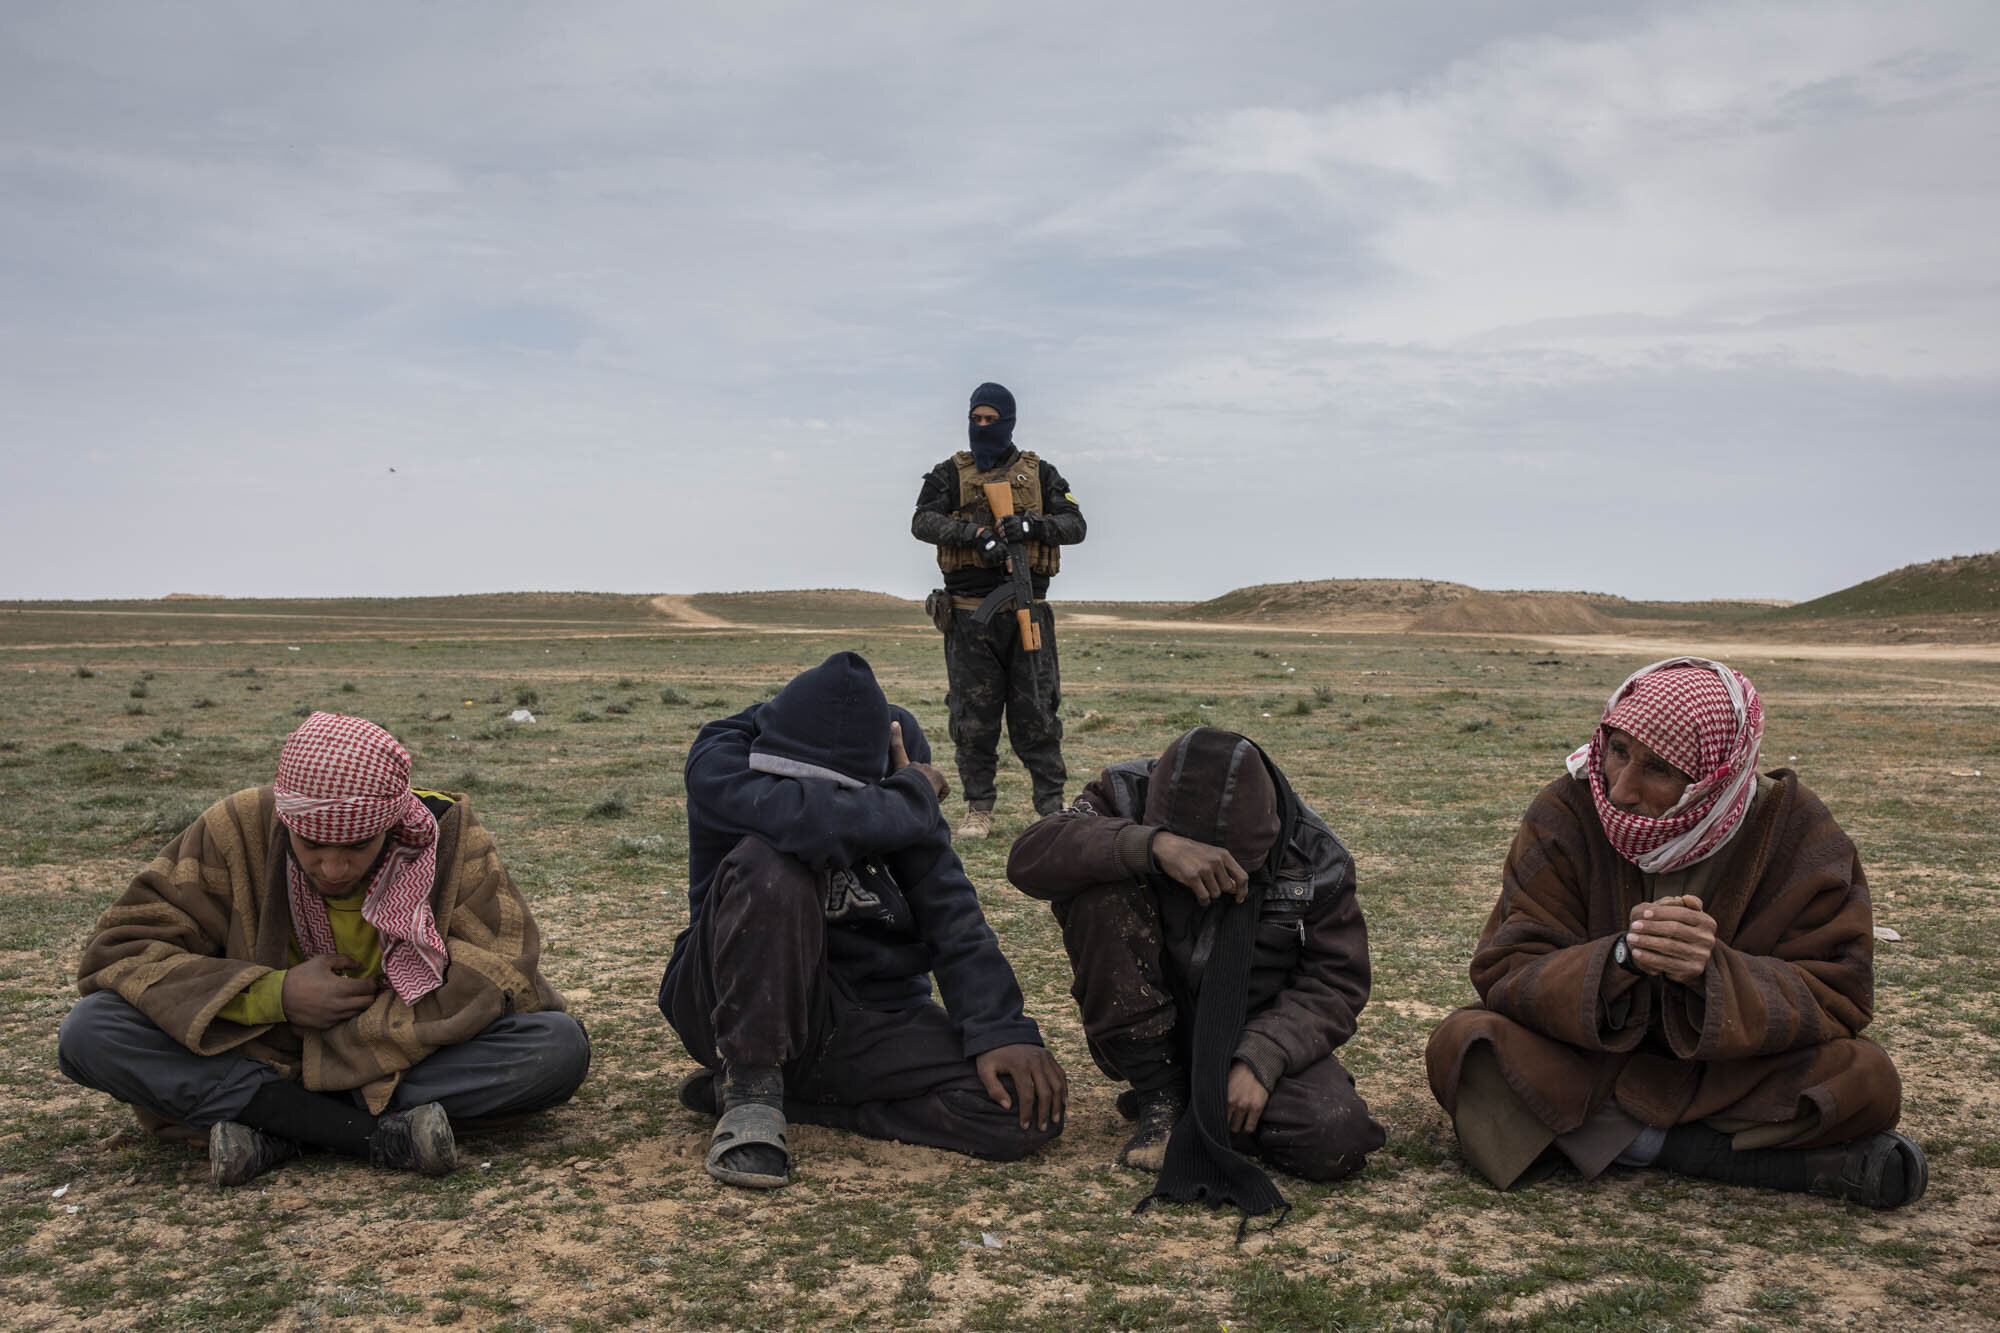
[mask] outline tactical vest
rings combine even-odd
[[[1006,465],[984,473],[978,469],[973,455],[968,449],[952,456],[958,479],[958,501],[953,517],[997,531],[997,523],[983,490],[985,483],[1003,481],[1010,483],[1016,513],[1039,512],[1042,501],[1039,458],[1034,452],[1022,451]],[[1030,573],[1037,575],[1053,575],[1060,570],[1059,546],[1032,541],[1027,543]],[[981,563],[975,548],[940,544],[937,549],[938,566],[946,574]]]

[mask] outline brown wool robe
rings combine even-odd
[[[1680,889],[1648,878],[1610,847],[1585,782],[1565,776],[1542,790],[1524,817],[1503,869],[1503,888],[1472,961],[1471,978],[1483,1005],[1454,1012],[1434,1031],[1425,1054],[1431,1090],[1448,1112],[1456,1112],[1462,1062],[1477,1042],[1491,1042],[1505,1081],[1550,1132],[1576,1131],[1610,1097],[1634,1119],[1659,1128],[1706,1120],[1728,1130],[1801,1121],[1786,1146],[1807,1147],[1840,1142],[1894,1126],[1900,1111],[1900,1081],[1886,1053],[1860,1033],[1872,1017],[1872,917],[1866,881],[1854,847],[1822,803],[1788,770],[1776,770],[1733,840],[1718,852],[1701,897],[1717,924],[1717,945],[1698,988],[1626,972],[1610,956],[1635,904]]]
[[[432,902],[449,953],[444,983],[410,1006],[386,988],[361,1015],[321,1032],[286,1024],[246,1026],[216,1017],[220,1008],[263,974],[286,967],[292,932],[286,888],[286,841],[269,786],[241,791],[213,805],[149,864],[101,917],[78,967],[81,994],[110,989],[197,1055],[234,1051],[265,1061],[314,1092],[362,1091],[370,1113],[381,1113],[405,1071],[442,1047],[464,1043],[506,1013],[565,1010],[563,1001],[538,972],[540,933],[488,835],[462,798],[438,819],[437,873]]]

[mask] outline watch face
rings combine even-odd
[[[1627,940],[1621,937],[1614,946],[1614,959],[1621,967],[1629,962],[1630,952]]]

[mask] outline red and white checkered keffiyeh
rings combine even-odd
[[[1757,692],[1746,677],[1721,663],[1706,658],[1678,657],[1651,664],[1628,677],[1612,694],[1591,741],[1568,756],[1569,773],[1589,782],[1598,816],[1613,847],[1647,874],[1664,874],[1698,862],[1722,847],[1742,824],[1754,796],[1764,717]],[[1625,731],[1692,779],[1675,806],[1658,818],[1621,810],[1610,802],[1603,774],[1604,735],[1610,728]]]
[[[430,902],[436,871],[437,821],[410,786],[410,754],[386,730],[365,719],[316,711],[284,743],[274,784],[276,812],[285,825],[303,839],[321,843],[359,843],[387,831],[384,856],[366,888],[362,916],[381,936],[384,973],[400,999],[412,1004],[441,984],[448,956]],[[301,949],[308,957],[335,952],[328,910],[294,857],[287,856],[287,886],[293,924]]]

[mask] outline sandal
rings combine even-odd
[[[705,1164],[709,1174],[722,1183],[743,1188],[773,1189],[787,1185],[790,1157],[786,1142],[786,1121],[782,1110],[759,1102],[744,1102],[733,1106],[723,1113],[713,1132]],[[741,1170],[727,1165],[724,1159],[734,1150],[753,1146],[769,1147],[784,1158],[777,1173]]]

